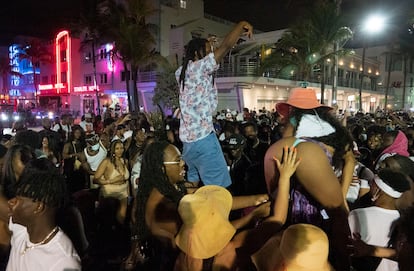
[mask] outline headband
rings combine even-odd
[[[394,198],[400,198],[402,194],[402,193],[395,190],[390,186],[387,184],[381,179],[377,176],[375,176],[374,179],[375,182],[378,187],[385,193],[390,196]]]
[[[336,131],[332,125],[327,122],[323,120],[317,115],[308,114],[304,114],[301,119],[298,126],[295,137],[299,138],[302,137],[317,137],[326,136],[335,132]]]

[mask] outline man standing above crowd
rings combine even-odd
[[[179,132],[181,141],[183,142],[183,158],[188,166],[188,180],[195,183],[201,181],[205,184],[214,184],[227,187],[232,183],[228,172],[226,163],[218,140],[214,132],[213,121],[213,115],[216,111],[218,101],[217,96],[217,89],[214,83],[214,73],[218,70],[220,62],[229,51],[237,42],[242,34],[250,38],[252,35],[253,28],[248,22],[242,21],[235,26],[225,37],[219,48],[215,49],[213,40],[197,38],[190,41],[186,48],[185,56],[183,66],[178,69],[175,74],[180,87],[179,99],[181,111],[180,128]]]

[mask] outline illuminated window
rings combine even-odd
[[[85,75],[84,80],[85,85],[88,85],[92,84],[92,75]]]
[[[187,1],[185,0],[180,0],[180,8],[185,9],[186,9],[186,5]]]
[[[107,74],[105,73],[101,74],[100,75],[100,83],[103,84],[107,84]]]

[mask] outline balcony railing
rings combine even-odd
[[[298,75],[288,76],[284,76],[271,70],[265,72],[259,75],[259,67],[257,63],[243,64],[237,66],[226,63],[220,67],[216,74],[217,77],[251,77],[260,76],[278,79],[281,79],[297,81],[306,81],[310,83],[321,83],[320,75],[315,73],[311,76],[305,80],[304,78]],[[360,84],[360,79],[356,77],[351,78],[338,78],[338,86],[340,87],[353,88],[358,89]],[[149,72],[139,72],[139,82],[155,82],[157,77],[157,72],[153,71]],[[363,82],[363,89],[365,90],[378,91],[374,78],[370,82]],[[325,84],[330,85],[332,81],[332,77],[325,77]]]

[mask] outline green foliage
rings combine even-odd
[[[352,31],[347,27],[343,17],[336,12],[337,7],[335,3],[328,1],[319,1],[317,5],[311,5],[299,22],[295,23],[283,34],[281,38],[275,45],[273,53],[262,62],[261,71],[270,70],[283,77],[301,80],[308,80],[315,65],[319,65],[327,59],[336,55],[344,55],[351,52],[342,48],[343,43],[352,37]],[[334,43],[339,43],[341,49],[334,51]]]
[[[165,140],[167,139],[165,128],[165,121],[163,113],[159,110],[157,111],[148,113],[148,117],[149,121],[152,125],[153,128],[154,126],[154,131],[155,135],[158,139]]]
[[[169,108],[173,109],[179,106],[179,89],[178,84],[175,77],[175,72],[177,68],[171,65],[165,61],[163,65],[159,65],[156,86],[154,90],[155,93],[152,100],[154,105],[158,105],[162,107]]]

